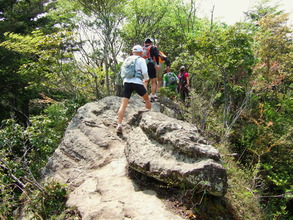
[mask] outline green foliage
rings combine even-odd
[[[207,30],[204,31],[199,35],[189,40],[186,46],[188,53],[183,53],[181,57],[176,63],[185,62],[190,70],[191,80],[192,87],[202,96],[207,100],[211,100],[213,106],[219,109],[223,112],[223,118],[222,119],[223,127],[227,129],[223,135],[223,137],[228,136],[231,130],[238,118],[241,111],[243,111],[247,104],[252,88],[248,83],[252,76],[252,67],[254,63],[254,60],[252,48],[252,38],[242,30],[236,26],[227,28],[225,27],[214,27],[213,31]],[[190,56],[191,53],[195,56]]]
[[[6,92],[7,90],[9,95],[3,95],[2,98],[7,101],[1,103],[8,108],[16,109],[16,111],[21,112],[27,117],[29,116],[28,106],[31,99],[37,98],[41,92],[53,93],[63,93],[70,97],[80,97],[91,94],[93,89],[89,85],[95,85],[92,81],[94,80],[86,74],[82,74],[76,67],[76,64],[73,59],[73,55],[69,47],[73,39],[72,37],[72,33],[64,31],[49,35],[45,35],[39,31],[35,31],[30,35],[25,36],[17,34],[9,33],[6,34],[7,40],[1,43],[0,45],[6,48],[10,51],[17,53],[26,58],[14,72],[13,77],[9,76],[3,80],[7,83],[3,87]],[[22,102],[18,102],[11,107],[12,98],[23,100]],[[14,90],[15,84],[17,88]]]
[[[211,139],[218,141],[221,139],[221,134],[224,133],[224,127],[223,129],[221,118],[217,117],[218,113],[218,110],[214,107],[214,103],[215,101],[212,97],[210,100],[206,99],[198,93],[197,93],[195,89],[191,89],[190,96],[190,105],[189,112],[192,114],[186,114],[186,120],[197,125],[198,128],[202,131],[202,135]]]
[[[290,89],[290,77],[292,70],[292,65],[286,61],[292,56],[292,44],[290,43],[289,28],[285,25],[286,15],[272,10],[272,13],[267,13],[258,20],[258,29],[255,35],[256,45],[255,50],[258,57],[258,62],[254,70],[255,79],[252,83],[254,87],[254,94],[251,100],[250,110],[242,115],[242,120],[238,123],[235,135],[236,139],[231,139],[242,156],[239,160],[248,167],[254,170],[257,166],[257,171],[260,175],[259,180],[256,184],[258,192],[263,195],[262,202],[268,207],[267,218],[275,219],[280,218],[285,219],[292,215],[289,210],[290,199],[285,196],[291,192],[290,186],[293,180],[289,172],[293,169],[292,156],[292,101]]]
[[[1,5],[0,9],[1,13],[1,17],[5,17],[0,23],[0,33],[1,39],[4,32],[24,33],[28,33],[38,27],[42,27],[44,22],[42,18],[38,18],[38,16],[46,11],[44,7],[45,0],[18,1],[10,0],[1,0]]]
[[[235,146],[233,150],[239,153],[239,161],[253,176],[255,180],[250,188],[253,195],[259,194],[263,196],[261,201],[270,209],[268,216],[272,217],[287,218],[290,214],[288,207],[290,199],[285,199],[288,191],[290,196],[290,184],[293,180],[289,173],[292,168],[292,113],[292,104],[290,88],[290,70],[292,73],[292,66],[286,61],[291,58],[292,50],[287,27],[283,26],[285,16],[275,17],[267,16],[260,20],[260,32],[254,35],[255,44],[252,44],[252,32],[248,32],[240,25],[232,27],[214,26],[212,31],[208,30],[193,38],[185,46],[188,52],[182,53],[172,65],[179,66],[183,64],[188,67],[193,90],[191,94],[191,105],[186,119],[195,123],[203,130],[205,135],[216,141],[223,140],[220,133],[230,136],[231,143]],[[240,189],[233,194],[241,194]],[[278,42],[278,46],[272,46]],[[222,127],[220,121],[224,122]]]
[[[167,88],[163,87],[162,86],[159,90],[160,96],[165,96],[171,99],[173,99],[177,97],[178,99],[178,93],[175,92]]]
[[[54,32],[58,32],[58,30],[65,30],[70,31],[74,30],[77,26],[77,23],[75,19],[77,18],[77,14],[75,10],[75,9],[80,7],[74,1],[62,0],[58,0],[54,1],[51,1],[47,2],[45,9],[46,8],[48,12],[43,18],[46,22],[45,24],[45,28],[42,29],[43,32],[47,34]]]
[[[126,22],[122,28],[122,38],[125,43],[124,48],[126,48],[125,52],[135,44],[143,44],[145,38],[150,37],[154,39],[154,44],[168,56],[171,61],[175,60],[178,55],[184,51],[183,48],[186,40],[191,36],[198,35],[200,31],[206,28],[207,23],[196,16],[196,10],[197,4],[193,1],[188,2],[163,0],[149,1],[144,0],[142,1],[132,0],[134,1],[129,1],[125,8]]]
[[[69,16],[65,18],[64,15],[57,17],[57,10],[54,17],[50,10],[57,5],[52,2],[45,4],[47,1],[42,0],[24,1],[9,1],[1,1],[0,11],[2,16],[0,38],[0,53],[2,57],[0,67],[1,82],[0,85],[0,102],[1,112],[0,121],[9,117],[9,115],[14,115],[22,124],[27,125],[29,116],[29,110],[28,108],[30,100],[38,96],[40,90],[45,91],[43,82],[48,82],[48,86],[52,84],[45,78],[47,72],[56,71],[61,75],[63,69],[60,65],[62,59],[63,63],[68,57],[68,53],[57,53],[63,50],[71,50],[69,43],[68,36],[65,36],[65,32],[61,32],[60,36],[52,34],[59,29],[57,26],[58,22],[61,28],[60,22],[69,21]],[[47,68],[54,63],[59,68]],[[67,41],[64,41],[66,37]]]
[[[43,219],[56,219],[64,210],[66,205],[67,197],[67,189],[66,185],[58,183],[60,182],[50,181],[52,182],[47,182],[43,185],[41,190],[36,190],[32,191],[30,195],[28,196],[24,194],[21,199],[25,201],[26,205],[25,206],[25,212],[31,214],[36,217]]]
[[[127,17],[127,23],[123,27],[123,35],[125,40],[128,44],[125,48],[131,48],[131,45],[138,44],[143,44],[145,37],[154,37],[159,29],[159,24],[162,20],[167,12],[168,8],[168,0],[157,0],[153,1],[141,0],[132,0],[126,5],[125,9],[125,13]]]
[[[45,189],[46,193],[38,188],[35,179],[38,179],[40,172],[53,152],[57,147],[60,142],[66,127],[69,121],[73,116],[79,106],[84,104],[87,100],[76,100],[72,99],[61,103],[56,103],[51,105],[45,109],[43,114],[30,117],[30,125],[26,128],[20,125],[14,120],[9,119],[3,122],[0,132],[0,143],[2,147],[0,151],[0,177],[2,202],[0,206],[0,210],[5,210],[4,216],[11,216],[12,211],[19,205],[19,197],[21,193],[32,200],[34,206],[37,205],[36,200],[41,199],[37,196],[47,196],[44,205],[54,206],[50,202],[56,192],[56,199],[63,197],[64,190],[62,186],[56,184],[45,186]],[[30,190],[35,190],[33,194],[29,193]],[[44,209],[54,209],[47,207],[41,207]],[[50,191],[47,191],[50,187],[54,188]],[[58,207],[64,208],[59,203]],[[30,196],[36,196],[35,200]]]
[[[111,95],[111,90],[110,86],[114,85],[115,80],[111,79],[111,73],[115,73],[119,71],[116,68],[118,63],[118,59],[117,57],[122,48],[123,42],[120,41],[121,27],[125,17],[123,10],[127,1],[103,0],[77,0],[73,2],[79,3],[81,7],[76,9],[80,14],[80,9],[88,16],[86,20],[82,14],[80,29],[85,29],[84,33],[87,38],[88,45],[81,46],[81,51],[85,52],[85,58],[84,56],[85,63],[83,68],[91,65],[94,69],[99,68],[105,68],[105,80],[106,94]],[[100,89],[97,86],[97,81],[95,78],[96,88],[96,97],[99,98]],[[98,78],[98,74],[94,74],[94,77]],[[90,36],[90,35],[98,36],[97,38]],[[85,32],[91,32],[91,34],[89,35]],[[91,48],[87,48],[89,44]],[[89,50],[91,54],[88,54]]]
[[[238,124],[237,127],[241,125],[241,130],[235,133],[236,140],[232,140],[237,147],[237,151],[241,152],[242,157],[240,158],[243,164],[252,169],[259,163],[258,171],[261,176],[260,180],[256,183],[261,187],[256,188],[264,197],[263,201],[270,209],[271,214],[276,213],[284,218],[291,215],[282,209],[290,199],[285,196],[290,191],[291,184],[293,180],[290,172],[293,168],[292,155],[292,124],[293,120],[292,115],[292,100],[284,95],[280,96],[274,95],[274,98],[281,97],[283,99],[275,99],[273,103],[270,99],[270,102],[260,103],[258,111],[254,110],[249,116],[245,117],[246,120],[242,119],[242,125]]]
[[[247,17],[250,21],[252,23],[256,26],[257,22],[261,20],[264,16],[275,14],[275,15],[284,14],[284,12],[279,10],[278,8],[279,6],[278,4],[273,6],[269,6],[268,3],[270,3],[270,0],[263,0],[259,2],[254,6],[253,5],[252,9],[245,13]],[[257,29],[257,25],[256,27],[253,29]]]
[[[20,204],[14,201],[17,201],[17,198],[14,198],[14,195],[13,190],[17,188],[16,186],[14,187],[9,187],[7,186],[7,182],[5,179],[4,175],[2,175],[2,169],[0,169],[0,199],[1,203],[0,204],[0,215],[1,219],[7,219],[8,216],[11,216],[11,214],[15,208]]]
[[[24,83],[32,87],[36,87],[47,82],[52,83],[54,78],[56,81],[56,75],[62,78],[62,76],[67,77],[69,65],[63,65],[61,68],[60,66],[66,59],[67,63],[72,57],[72,53],[68,51],[61,49],[63,48],[67,48],[72,38],[71,32],[60,32],[49,35],[45,35],[39,31],[34,31],[29,35],[24,36],[18,34],[10,33],[6,33],[7,40],[1,43],[0,46],[4,47],[9,50],[19,54],[21,54],[25,57],[23,64],[19,68],[17,72]],[[59,83],[60,87],[60,81],[55,83]]]

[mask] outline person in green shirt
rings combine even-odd
[[[171,72],[166,72],[163,77],[163,87],[165,87],[171,90],[172,91],[176,92],[177,87],[178,83],[178,78],[175,73]]]

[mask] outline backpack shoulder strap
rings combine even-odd
[[[137,69],[136,71],[136,64],[137,60],[141,57],[139,56],[135,58],[134,63],[134,76],[132,77],[136,77],[142,79],[143,79],[142,71],[140,69],[140,73]]]
[[[141,56],[145,59],[152,57],[151,56],[151,52],[150,54],[151,50],[151,47],[153,46],[144,46],[143,49],[143,56]]]

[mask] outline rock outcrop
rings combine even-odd
[[[159,104],[153,104],[153,111],[146,111],[140,97],[132,96],[123,121],[123,136],[117,136],[116,132],[117,114],[121,99],[119,97],[109,96],[97,102],[89,103],[79,109],[77,113],[70,123],[59,146],[50,159],[43,172],[45,179],[54,179],[67,184],[70,192],[67,204],[71,206],[76,206],[84,219],[183,219],[167,209],[162,201],[156,196],[156,192],[151,190],[143,190],[132,180],[127,175],[129,168],[168,183],[192,188],[198,191],[205,190],[214,195],[221,196],[225,194],[227,187],[227,173],[220,163],[220,156],[217,150],[206,142],[198,133],[196,127],[188,123],[168,117],[161,113]]]
[[[153,177],[161,181],[175,185],[193,188],[198,191],[206,190],[211,194],[217,196],[222,196],[226,193],[227,183],[226,171],[219,162],[220,156],[218,151],[212,146],[207,144],[205,140],[199,135],[196,128],[190,124],[185,122],[169,118],[161,113],[155,112],[148,112],[148,114],[142,114],[139,122],[139,126],[133,129],[128,135],[125,153],[130,167],[149,176]]]

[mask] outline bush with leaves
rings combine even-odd
[[[24,204],[24,210],[27,214],[32,215],[38,217],[42,219],[54,219],[63,212],[66,207],[67,195],[67,189],[66,185],[53,181],[42,184],[44,186],[38,186],[38,188],[32,191],[30,195],[23,193],[20,199]]]
[[[240,161],[256,173],[255,180],[256,180],[254,188],[261,194],[262,201],[268,208],[267,215],[284,218],[290,216],[286,206],[292,199],[292,184],[293,178],[290,174],[293,169],[292,152],[292,126],[293,120],[292,113],[292,100],[284,95],[278,96],[274,96],[275,103],[269,99],[264,102],[265,96],[262,95],[257,108],[252,111],[247,115],[242,117],[240,122],[236,126],[236,131],[232,137],[235,148],[240,154],[239,161]],[[285,99],[275,99],[282,96]]]
[[[176,93],[176,92],[164,87],[161,87],[159,90],[159,95],[161,96],[165,96],[173,100],[174,99],[178,98],[178,93]]]
[[[42,187],[38,182],[41,170],[47,162],[48,159],[57,147],[63,135],[69,121],[75,113],[77,108],[86,102],[81,100],[72,100],[53,104],[44,110],[43,114],[31,117],[29,126],[25,128],[12,119],[7,120],[2,122],[2,126],[0,130],[0,144],[2,147],[0,150],[0,167],[1,199],[0,208],[3,218],[11,217],[14,210],[21,205],[19,198],[21,194],[25,195],[29,198],[29,201],[35,201],[30,197],[36,194],[36,192],[42,193],[47,186]],[[57,191],[50,191],[51,195],[53,192],[60,193],[58,189]],[[56,187],[62,187],[56,183],[53,188]],[[53,185],[48,185],[47,191]],[[48,203],[44,203],[46,206]]]

